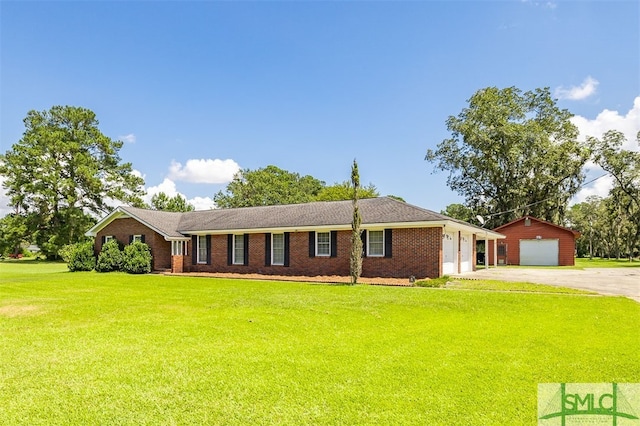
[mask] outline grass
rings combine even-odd
[[[583,295],[595,295],[597,293],[584,290],[539,284],[528,282],[512,282],[493,280],[461,279],[457,279],[448,285],[449,288],[472,290],[497,291],[525,292],[548,293]]]
[[[68,273],[64,265],[39,262],[2,262],[0,266],[0,424],[258,424],[535,424],[538,382],[640,382],[640,337],[636,329],[640,319],[640,304],[624,298],[511,292],[492,292],[372,286],[340,286],[150,275]]]

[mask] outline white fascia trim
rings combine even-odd
[[[124,211],[123,211],[121,207],[118,207],[110,213],[97,223],[85,233],[85,236],[92,237],[96,237],[97,233],[109,224],[114,220],[121,218],[125,218],[132,217]]]

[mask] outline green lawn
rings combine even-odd
[[[539,293],[333,285],[146,275],[68,273],[60,263],[0,262],[0,424],[223,424],[227,425],[310,424],[535,424],[538,382],[640,382],[640,304],[625,298]]]

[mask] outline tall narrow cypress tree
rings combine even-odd
[[[363,248],[361,236],[361,218],[358,204],[360,181],[358,167],[356,160],[354,159],[351,172],[351,182],[353,189],[353,193],[352,197],[353,207],[352,234],[351,242],[350,265],[350,270],[351,284],[356,284],[361,274],[362,268],[362,254]]]

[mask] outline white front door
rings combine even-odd
[[[443,254],[443,274],[450,274],[457,273],[456,265],[456,261],[457,255],[456,249],[457,243],[456,232],[443,232],[443,242],[442,246]]]
[[[473,240],[472,235],[462,234],[460,238],[460,272],[468,272],[472,271],[472,266],[471,257],[472,255],[471,244]]]

